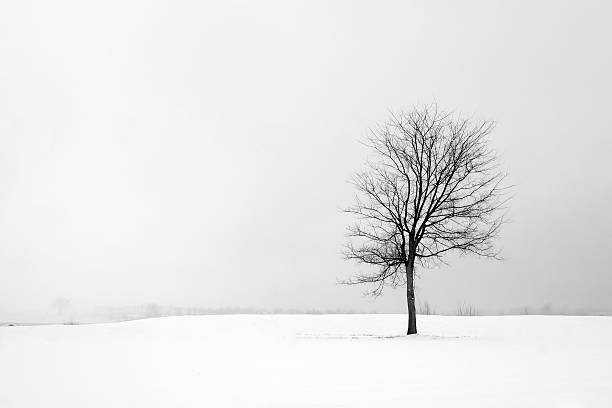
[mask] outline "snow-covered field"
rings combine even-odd
[[[404,337],[405,315],[236,315],[173,317],[107,324],[64,326],[0,327],[0,407],[59,407],[63,408],[106,407],[463,407],[612,407],[612,318],[547,316],[469,317],[419,316],[419,336]]]

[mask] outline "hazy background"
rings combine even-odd
[[[339,256],[348,219],[337,210],[352,202],[353,191],[346,181],[362,164],[366,154],[357,142],[375,122],[386,119],[388,111],[436,101],[443,107],[499,122],[493,140],[516,187],[508,224],[499,243],[507,260],[501,263],[462,258],[441,269],[421,271],[417,296],[446,311],[465,301],[487,311],[548,304],[570,308],[612,309],[611,239],[612,63],[612,2],[565,2],[345,1],[327,2],[245,1],[120,1],[1,1],[0,16],[0,320],[37,318],[54,313],[51,304],[59,296],[70,300],[74,309],[152,303],[208,307],[308,308],[404,312],[403,290],[389,291],[379,300],[361,297],[365,288],[336,285],[358,268]]]

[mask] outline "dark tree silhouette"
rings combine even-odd
[[[355,216],[355,223],[348,228],[349,239],[344,252],[347,259],[376,267],[374,272],[357,276],[345,283],[352,284],[371,283],[375,284],[372,294],[379,295],[385,286],[406,286],[408,314],[408,335],[417,333],[414,288],[415,264],[426,267],[442,261],[445,255],[454,251],[499,259],[499,254],[492,244],[505,220],[501,211],[507,200],[503,183],[505,174],[499,170],[497,157],[488,145],[488,138],[494,127],[494,122],[459,118],[452,114],[441,112],[435,105],[410,111],[391,114],[389,120],[373,129],[365,143],[372,151],[374,158],[367,162],[365,171],[357,173],[352,180],[358,192],[353,206],[344,211]]]

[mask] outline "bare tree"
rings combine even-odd
[[[67,299],[63,297],[57,297],[52,303],[53,308],[55,308],[58,314],[58,315],[62,316],[66,310],[70,308],[71,306],[71,302]]]
[[[414,288],[415,264],[427,267],[443,261],[444,256],[454,251],[498,259],[499,254],[492,244],[505,220],[500,210],[507,200],[503,183],[505,174],[499,170],[497,157],[488,145],[488,138],[494,127],[494,122],[459,118],[452,114],[441,112],[435,105],[406,112],[392,113],[389,119],[372,130],[365,143],[372,151],[374,158],[368,161],[365,170],[356,174],[352,181],[358,192],[353,206],[344,209],[355,217],[355,222],[348,229],[349,239],[344,252],[346,258],[363,264],[375,266],[374,272],[358,276],[344,283],[354,284],[369,283],[375,284],[372,294],[379,295],[385,286],[406,286],[408,314],[408,335],[417,333]]]

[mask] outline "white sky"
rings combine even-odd
[[[406,2],[168,1],[1,2],[0,25],[0,320],[22,313],[47,313],[54,298],[64,296],[78,306],[129,305],[147,302],[214,307],[345,308],[384,311],[404,311],[403,291],[390,291],[381,299],[362,298],[363,288],[336,285],[357,268],[339,256],[348,219],[337,210],[350,203],[353,193],[346,181],[361,165],[366,155],[357,142],[375,122],[386,119],[388,111],[436,101],[443,107],[498,122],[494,142],[516,187],[509,224],[499,242],[507,261],[498,263],[462,258],[436,270],[420,272],[418,297],[445,311],[464,301],[488,310],[550,303],[556,306],[612,308],[611,229],[612,78],[612,5],[608,2]]]

